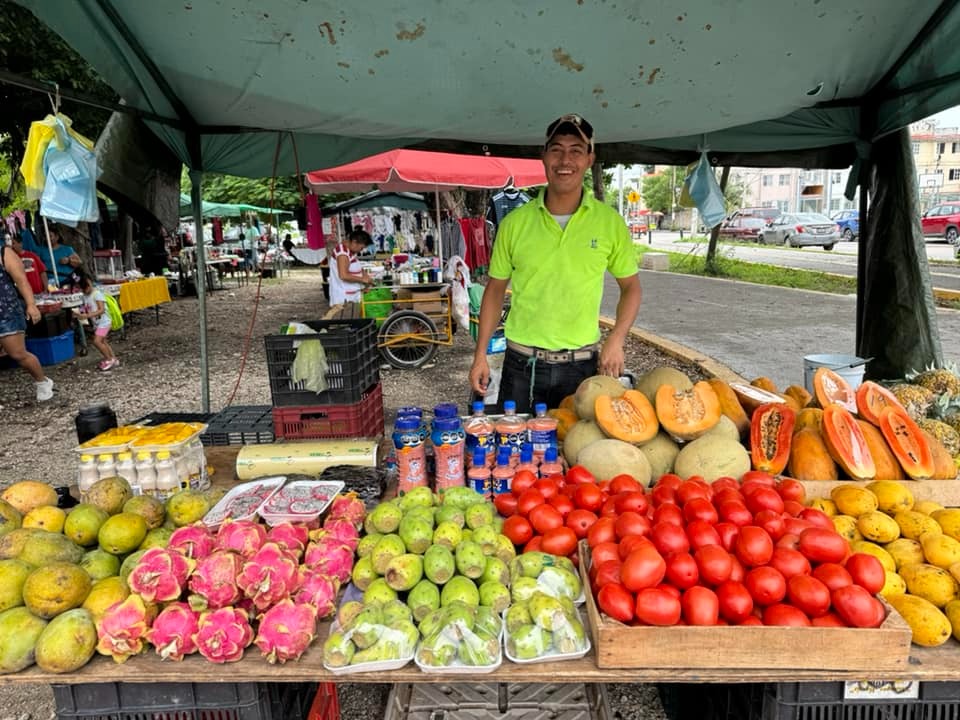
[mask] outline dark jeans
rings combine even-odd
[[[501,408],[505,400],[515,400],[517,413],[530,413],[536,403],[543,402],[550,408],[557,408],[564,397],[575,392],[581,381],[596,374],[598,365],[597,354],[593,359],[561,364],[551,364],[525,356],[508,348],[505,354],[499,392],[498,404]],[[531,380],[533,389],[531,402]]]

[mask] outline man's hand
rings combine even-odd
[[[485,356],[475,357],[469,373],[469,378],[473,391],[481,395],[485,395],[490,379],[490,368]]]
[[[625,356],[622,343],[608,337],[601,350],[598,366],[598,370],[599,374],[615,377],[620,377],[623,373],[625,365]]]

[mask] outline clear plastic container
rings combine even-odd
[[[543,462],[539,465],[539,474],[541,478],[547,478],[562,477],[564,473],[562,464],[558,460],[558,451],[556,447],[551,447],[546,450]]]
[[[90,487],[99,480],[99,475],[95,456],[86,454],[80,456],[80,464],[78,470],[78,487],[81,498],[81,502],[85,500],[86,494]]]
[[[286,476],[268,477],[234,486],[203,518],[203,522],[206,526],[215,528],[227,520],[245,520],[252,519],[258,511],[286,481]]]
[[[504,404],[504,413],[495,423],[495,428],[497,439],[498,456],[501,449],[509,447],[511,464],[515,467],[519,463],[521,447],[526,438],[526,422],[516,414],[516,402],[508,399]]]
[[[161,450],[156,453],[155,469],[156,471],[156,486],[155,497],[159,500],[164,501],[181,490],[180,483],[175,464],[172,459],[169,451]]]
[[[520,459],[515,471],[527,470],[531,472],[536,476],[538,473],[538,464],[534,458],[534,449],[531,443],[525,441],[521,447]]]
[[[487,466],[492,468],[496,460],[494,448],[496,435],[494,421],[485,414],[483,401],[474,401],[472,405],[472,415],[464,420],[463,424],[464,428],[466,445],[466,456],[468,465],[472,465],[476,448],[484,448]]]
[[[135,464],[139,486],[142,494],[156,496],[157,486],[157,476],[152,453],[145,451],[137,452]]]
[[[206,460],[204,448],[200,440],[197,436],[189,443],[186,454],[188,459],[189,471],[189,487],[194,490],[204,491],[209,489],[211,484],[206,469]]]
[[[487,500],[492,499],[492,486],[491,473],[486,460],[486,448],[477,446],[474,450],[471,465],[467,472],[467,485],[477,492]]]
[[[102,479],[116,476],[116,465],[115,458],[113,454],[104,453],[97,456],[97,465],[98,479]]]
[[[128,451],[117,454],[116,475],[127,480],[130,485],[134,495],[140,495],[141,491],[137,476],[135,464],[132,453]]]
[[[319,518],[332,502],[336,495],[343,490],[345,483],[341,481],[312,481],[306,480],[287,483],[274,493],[256,511],[271,527],[284,522],[303,523],[310,527],[319,527]]]
[[[527,420],[526,424],[528,441],[532,444],[534,457],[537,464],[541,462],[548,447],[557,447],[558,443],[557,432],[557,420],[547,415],[547,405],[543,403],[538,403],[534,405],[535,416]]]
[[[504,447],[499,450],[495,467],[492,472],[491,488],[494,496],[501,494],[511,492],[512,480],[515,473],[514,467],[511,464],[511,453],[509,447]]]

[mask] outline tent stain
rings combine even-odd
[[[326,34],[328,40],[331,45],[335,45],[337,41],[330,22],[324,21],[318,25],[318,29],[321,34]]]
[[[707,31],[709,31],[712,29],[712,25],[710,24],[706,24],[704,29]]]
[[[573,60],[570,55],[561,48],[554,48],[552,54],[555,62],[560,65],[571,71],[580,72],[584,69],[584,65]]]
[[[372,68],[368,68],[368,75],[375,75],[375,70]]]
[[[661,67],[657,67],[652,69],[649,75],[647,80],[647,84],[649,85],[653,84],[657,76],[661,71]]]
[[[424,35],[426,28],[423,22],[418,22],[416,26],[413,30],[408,30],[404,23],[398,23],[399,32],[396,34],[397,40],[405,40],[412,41],[418,39]]]
[[[601,107],[605,109],[608,107],[608,103],[609,102],[605,101],[601,103]]]
[[[340,61],[336,64],[340,67],[347,69],[350,67],[350,64],[342,61]]]
[[[389,54],[389,50],[387,49],[382,49],[380,50],[379,50],[374,53],[374,57],[379,58],[383,57]]]

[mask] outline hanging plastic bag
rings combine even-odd
[[[469,328],[470,318],[470,308],[469,289],[471,285],[469,268],[460,256],[454,255],[448,261],[443,274],[445,280],[451,282],[451,293],[452,307],[454,318],[459,328]]]
[[[79,142],[90,151],[94,151],[94,143],[76,131],[72,127],[72,120],[67,116],[59,113],[55,116],[48,115],[42,120],[31,123],[24,155],[20,166],[20,170],[24,178],[26,199],[32,202],[41,197],[45,184],[44,157],[50,143],[56,136],[55,127],[58,121],[65,126],[70,137]]]
[[[58,117],[54,125],[55,137],[48,145],[44,155],[43,167],[46,180],[40,200],[40,215],[75,228],[79,222],[95,222],[99,220],[99,209],[96,197],[96,181],[99,174],[95,153],[72,138],[66,125]]]
[[[699,211],[706,227],[711,228],[719,224],[726,215],[726,210],[724,196],[716,179],[714,170],[709,161],[706,151],[703,151],[698,162],[687,176],[684,183],[684,193],[688,195]]]

